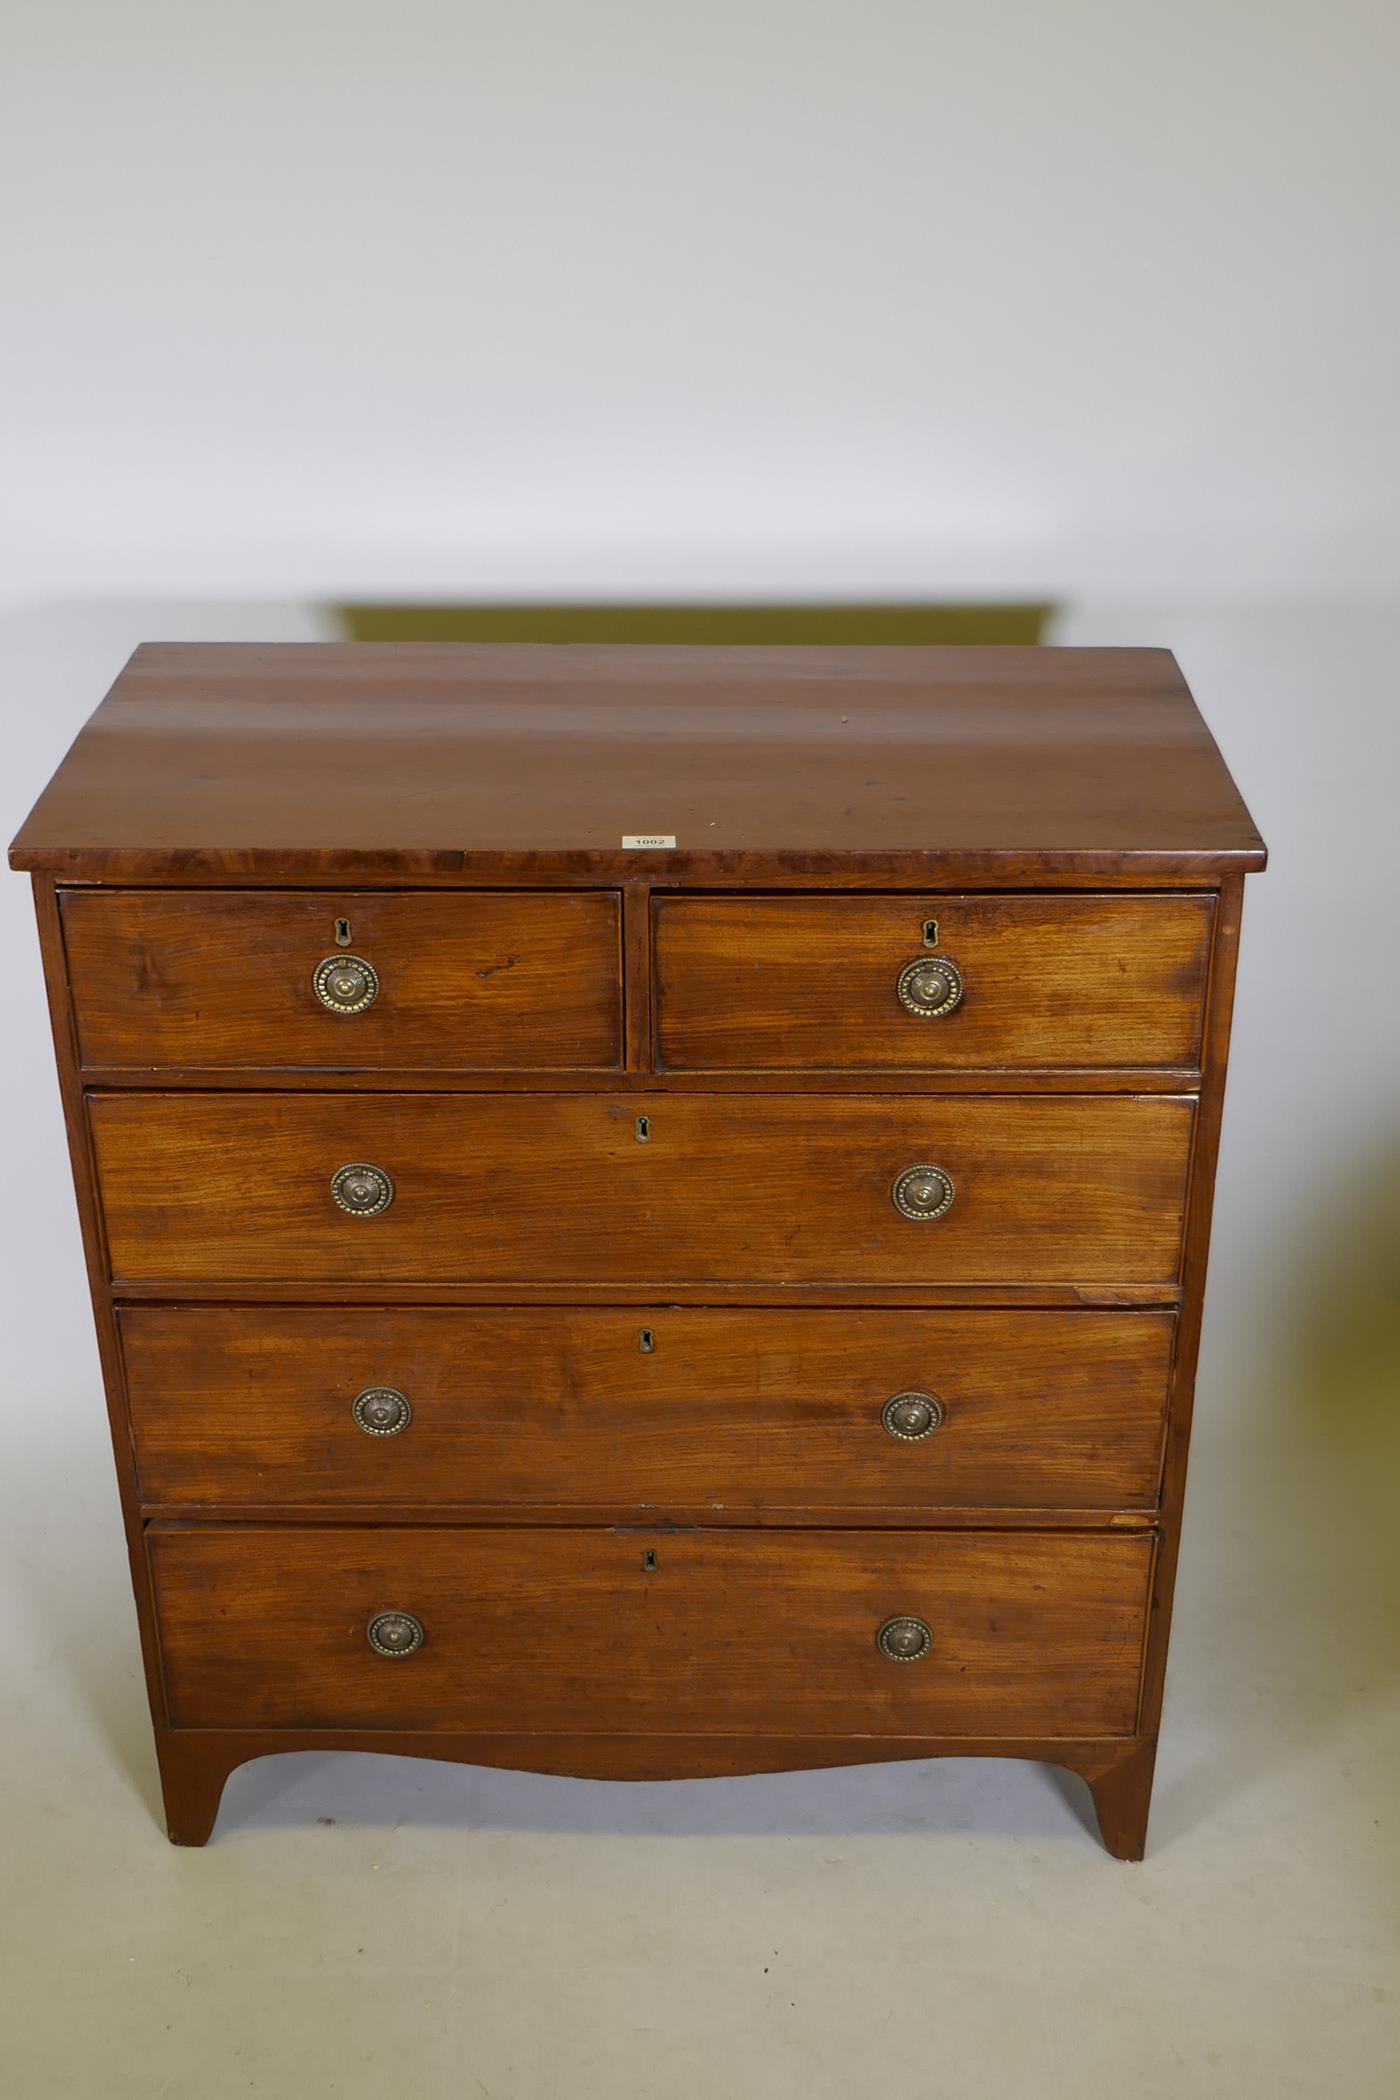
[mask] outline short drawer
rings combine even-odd
[[[1171,1283],[1178,1274],[1192,1105],[1187,1098],[1051,1097],[529,1096],[284,1093],[96,1093],[88,1098],[112,1271],[118,1284],[470,1282],[986,1282]]]
[[[153,1526],[148,1532],[169,1716],[175,1726],[541,1730],[1077,1736],[1133,1732],[1153,1546],[1149,1534],[569,1531]],[[883,1653],[877,1637],[893,1621],[920,1621],[929,1638],[908,1625],[885,1636],[904,1661]]]
[[[1150,1312],[589,1309],[261,1308],[126,1306],[119,1316],[141,1494],[146,1503],[222,1507],[443,1505],[636,1512],[670,1507],[736,1516],[765,1510],[879,1512],[943,1507],[1150,1508],[1157,1496],[1174,1317]]]
[[[1214,900],[1208,895],[1020,895],[667,898],[654,904],[658,1065],[675,1071],[818,1070],[834,1071],[1143,1068],[1194,1069],[1198,1066]]]
[[[622,1057],[619,903],[614,893],[200,891],[66,891],[61,902],[81,1058],[86,1067],[133,1069],[374,1071],[379,1070],[604,1070]]]

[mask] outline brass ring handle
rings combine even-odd
[[[355,954],[339,953],[322,959],[313,973],[312,983],[316,998],[331,1012],[343,1015],[358,1014],[370,1006],[378,996],[380,986],[377,972],[369,962]]]
[[[926,955],[914,958],[901,969],[896,984],[897,995],[905,1010],[919,1018],[938,1018],[952,1012],[961,1002],[964,992],[964,981],[958,966],[950,957]]]
[[[332,1177],[330,1185],[333,1199],[340,1209],[354,1216],[369,1217],[377,1215],[387,1209],[394,1199],[395,1189],[391,1177],[378,1166],[362,1162],[356,1162],[341,1166]]]
[[[880,1653],[889,1660],[901,1663],[910,1663],[922,1660],[930,1653],[933,1643],[932,1630],[922,1618],[905,1614],[889,1618],[878,1629],[876,1640]]]
[[[904,1217],[917,1222],[934,1220],[945,1215],[954,1203],[955,1187],[950,1175],[943,1168],[930,1164],[919,1164],[906,1169],[896,1177],[891,1190],[891,1199],[895,1207]]]
[[[406,1395],[397,1389],[384,1387],[370,1387],[361,1391],[352,1403],[352,1415],[358,1427],[369,1436],[380,1438],[391,1437],[402,1433],[412,1420],[412,1409]]]
[[[937,1396],[918,1390],[910,1389],[898,1393],[887,1400],[881,1412],[882,1426],[891,1437],[903,1441],[919,1441],[930,1435],[941,1426],[944,1419],[944,1408]]]
[[[424,1644],[425,1632],[422,1623],[410,1613],[394,1610],[378,1612],[365,1627],[369,1643],[376,1653],[390,1659],[399,1659],[412,1654]]]

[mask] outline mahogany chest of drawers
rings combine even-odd
[[[593,1776],[668,1778],[958,1753],[1051,1759],[1084,1775],[1111,1851],[1141,1857],[1160,1717],[1244,873],[1264,849],[1170,656],[1159,651],[143,647],[79,738],[11,850],[33,880],[171,1838],[202,1843],[232,1768],[280,1749],[376,1749]]]

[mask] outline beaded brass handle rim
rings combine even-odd
[[[956,1191],[952,1178],[943,1168],[932,1164],[922,1163],[903,1170],[896,1178],[891,1189],[891,1200],[902,1216],[915,1222],[927,1222],[943,1217],[952,1207]]]
[[[901,1441],[921,1441],[935,1432],[945,1420],[945,1409],[937,1396],[917,1389],[908,1389],[895,1394],[886,1401],[881,1412],[882,1426],[891,1437]]]
[[[416,1652],[425,1642],[425,1628],[413,1614],[397,1610],[386,1610],[375,1614],[367,1624],[366,1633],[369,1643],[376,1653],[389,1659],[402,1659]]]
[[[344,1016],[352,1016],[367,1009],[379,995],[380,982],[373,965],[359,955],[339,953],[322,959],[313,973],[312,984],[316,997],[328,1011]]]
[[[913,959],[901,969],[896,984],[897,996],[907,1012],[919,1018],[938,1018],[952,1012],[960,1003],[964,994],[964,981],[958,965],[949,957],[924,955]]]
[[[353,1401],[351,1412],[358,1427],[367,1435],[378,1438],[392,1437],[402,1433],[412,1421],[412,1408],[407,1396],[397,1388],[371,1387],[361,1391]]]
[[[382,1168],[366,1162],[351,1162],[338,1169],[331,1179],[330,1187],[333,1200],[342,1211],[357,1217],[374,1217],[387,1209],[394,1199],[395,1189],[392,1179]]]
[[[877,1629],[876,1642],[881,1654],[895,1663],[913,1663],[923,1660],[931,1651],[933,1644],[932,1628],[921,1618],[911,1614],[899,1614],[888,1619]]]

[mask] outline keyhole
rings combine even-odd
[[[335,920],[335,937],[337,945],[343,948],[348,948],[351,944],[352,938],[351,927],[348,918],[340,917]]]
[[[926,919],[923,924],[923,942],[927,947],[936,948],[939,944],[939,928],[937,919]]]
[[[639,1352],[644,1354],[653,1353],[655,1349],[654,1333],[650,1328],[642,1327],[638,1333]]]
[[[648,1142],[651,1136],[650,1117],[643,1115],[636,1118],[635,1133],[637,1142],[642,1143]]]
[[[649,1572],[655,1571],[657,1564],[656,1552],[651,1549],[645,1549],[643,1555],[643,1570]]]

